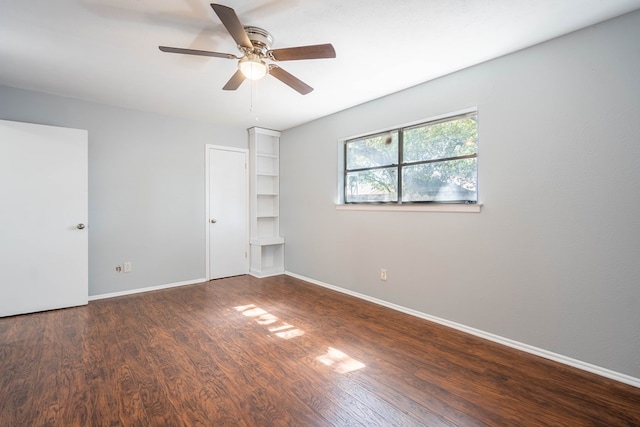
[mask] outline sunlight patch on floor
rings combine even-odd
[[[363,363],[332,347],[329,347],[327,353],[317,357],[316,359],[325,365],[333,368],[337,373],[343,374],[364,368],[366,365]]]
[[[279,338],[287,340],[304,335],[304,331],[280,320],[277,316],[271,314],[253,304],[248,305],[233,307],[239,312],[248,317],[253,318],[256,323],[264,326],[273,325],[268,328],[269,331]]]
[[[235,310],[245,316],[251,318],[258,324],[266,327],[269,333],[274,335],[279,338],[287,340],[305,335],[304,331],[290,324],[283,321],[276,316],[252,304],[233,307]],[[364,368],[365,364],[351,357],[345,353],[333,347],[329,347],[326,353],[316,357],[316,360],[329,367],[338,373],[344,374]]]

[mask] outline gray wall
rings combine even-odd
[[[89,295],[98,295],[205,278],[205,144],[213,144],[247,148],[248,140],[246,129],[235,129],[117,108],[12,88],[0,85],[0,119],[11,120],[75,128],[88,129],[89,139]],[[115,266],[131,260],[134,268],[131,273],[116,273]]]
[[[286,267],[287,271],[629,375],[640,378],[640,142],[640,11],[283,132],[281,139],[281,231],[286,240]],[[484,205],[481,214],[335,211],[338,139],[475,106],[479,109],[479,196]],[[388,268],[388,282],[379,281],[379,269]]]

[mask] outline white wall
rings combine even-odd
[[[205,143],[247,148],[248,142],[246,130],[216,126],[169,117],[106,106],[7,87],[0,85],[0,119],[88,129],[89,140],[89,295],[100,295],[205,278]],[[116,273],[115,266],[129,260],[134,264],[132,273]]]
[[[281,139],[281,231],[286,240],[286,271],[376,298],[625,374],[640,379],[640,49],[640,11],[283,132]],[[479,197],[484,206],[480,214],[335,211],[338,139],[475,106],[479,109]],[[379,269],[388,269],[388,282],[379,281]]]

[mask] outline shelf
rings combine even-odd
[[[265,278],[270,276],[274,276],[284,274],[284,268],[280,268],[278,265],[278,267],[264,268],[260,270],[259,270],[252,268],[250,270],[250,274],[258,278]]]
[[[250,242],[251,245],[263,246],[280,245],[284,244],[284,238],[280,237],[275,237],[273,238],[252,239]]]
[[[264,174],[277,176],[279,172],[279,166],[278,157],[274,155],[270,156],[264,156],[256,155],[256,171],[258,175]]]
[[[260,239],[279,237],[279,226],[277,217],[269,217],[257,218],[256,216],[256,223],[254,229],[252,233],[252,238]]]
[[[284,273],[284,247],[283,243],[284,239],[277,241],[264,239],[258,241],[265,244],[251,244],[251,263],[250,274],[251,274],[257,277],[265,277]]]
[[[251,190],[250,207],[251,214],[250,235],[250,274],[260,277],[284,273],[284,238],[280,237],[279,224],[279,140],[280,132],[255,127],[248,130],[249,134]]]
[[[256,196],[255,203],[255,207],[254,211],[257,218],[277,218],[279,209],[278,196],[268,196],[264,197]]]
[[[277,195],[279,191],[279,179],[277,175],[273,175],[257,174],[255,184],[255,190],[257,194],[264,194]]]

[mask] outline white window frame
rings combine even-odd
[[[345,143],[349,140],[357,139],[371,135],[387,132],[401,128],[405,128],[437,121],[462,115],[474,113],[478,115],[478,107],[473,107],[403,124],[360,134],[354,135],[339,139],[337,144],[338,154],[337,188],[335,206],[336,210],[347,211],[393,211],[416,212],[444,212],[467,213],[479,213],[483,205],[479,200],[475,203],[454,203],[438,202],[424,203],[404,202],[400,201],[391,203],[345,203],[344,197],[345,155]]]

